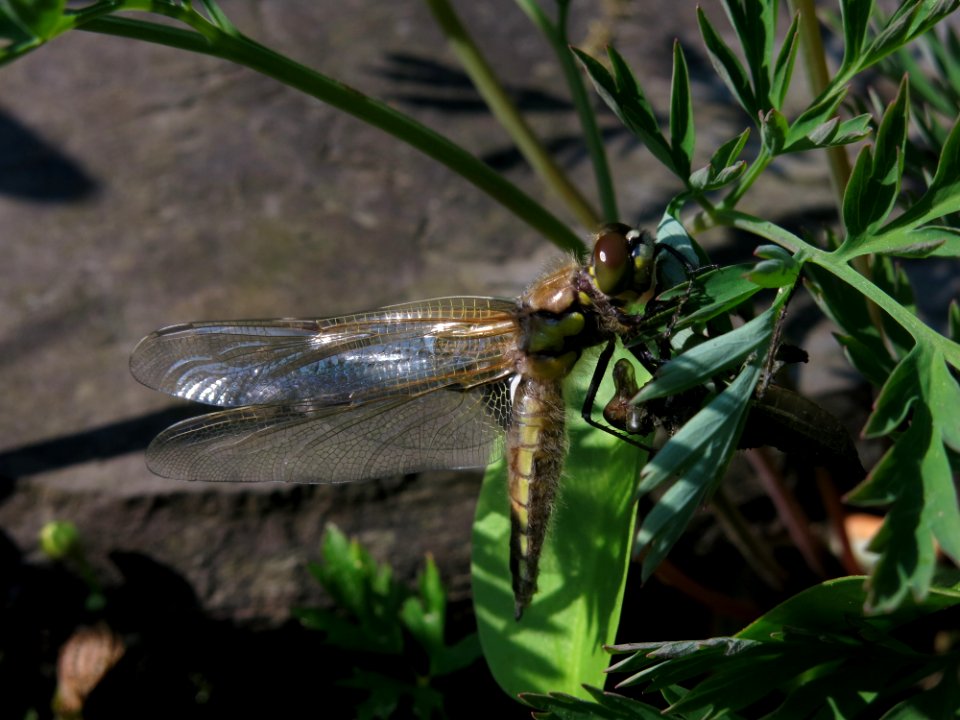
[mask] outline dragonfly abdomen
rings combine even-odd
[[[550,518],[565,456],[566,442],[564,423],[564,408],[560,382],[520,376],[514,392],[512,418],[507,436],[508,481],[511,513],[510,563],[515,603],[515,616],[518,620],[536,592],[540,557]]]

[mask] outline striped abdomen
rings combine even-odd
[[[564,422],[564,407],[560,382],[535,379],[521,376],[517,381],[513,401],[512,417],[507,436],[508,485],[511,508],[510,564],[515,600],[515,615],[518,620],[536,591],[539,560],[561,473],[566,449]]]

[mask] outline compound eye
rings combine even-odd
[[[607,226],[599,234],[593,251],[593,264],[596,283],[599,290],[606,295],[614,295],[624,290],[629,285],[630,244],[626,236],[627,227]]]

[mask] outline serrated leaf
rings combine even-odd
[[[901,603],[909,591],[916,600],[925,596],[931,582],[935,560],[934,539],[954,559],[960,558],[960,513],[946,449],[960,447],[960,386],[949,371],[944,357],[926,344],[918,343],[898,365],[882,389],[864,432],[867,437],[888,436],[909,420],[909,426],[900,434],[864,482],[847,495],[851,502],[870,505],[892,504],[883,527],[870,548],[882,553],[871,581],[870,604],[880,610],[888,611]]]
[[[676,171],[683,177],[689,177],[695,143],[695,136],[693,108],[688,68],[679,41],[674,41],[673,74],[671,89],[670,124],[670,140]]]
[[[488,469],[478,503],[473,532],[472,578],[475,608],[483,652],[495,680],[507,693],[559,691],[586,698],[582,683],[602,685],[607,658],[601,646],[615,639],[635,517],[635,487],[629,479],[636,478],[645,453],[600,430],[587,429],[580,416],[592,365],[588,357],[583,359],[566,385],[570,444],[557,506],[546,539],[540,565],[539,589],[520,621],[515,621],[508,557],[509,518],[505,468],[502,459]],[[613,397],[615,390],[608,376],[601,386],[599,398]]]
[[[697,17],[703,39],[713,66],[720,77],[745,111],[755,121],[761,109],[758,104],[744,68],[736,56],[719,35],[698,5],[697,10]]]

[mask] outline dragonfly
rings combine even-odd
[[[510,516],[510,569],[517,621],[536,593],[539,561],[563,468],[566,445],[563,381],[588,347],[604,344],[608,361],[616,338],[629,336],[638,320],[627,308],[653,294],[656,246],[648,233],[617,223],[600,228],[588,259],[569,258],[545,273],[515,299],[463,296],[423,300],[332,318],[194,322],[165,327],[145,337],[131,354],[131,374],[144,385],[169,395],[226,409],[183,420],[160,433],[145,451],[148,468],[162,477],[207,481],[279,481],[309,483],[344,483],[431,470],[484,466],[497,451],[506,454]],[[587,401],[592,405],[599,381],[596,377]],[[585,407],[584,418],[603,428]]]

